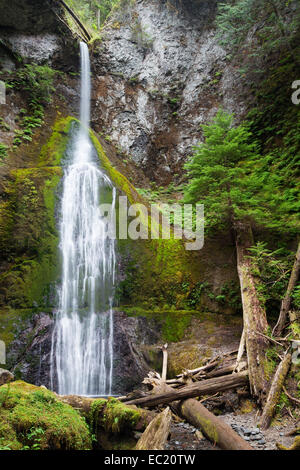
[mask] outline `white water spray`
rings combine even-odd
[[[71,160],[65,168],[61,208],[60,235],[60,247],[62,255],[62,280],[59,296],[59,306],[53,335],[51,377],[52,387],[56,376],[59,394],[100,395],[111,394],[112,388],[113,353],[113,319],[112,308],[115,271],[115,250],[114,241],[107,235],[106,222],[101,216],[99,207],[108,190],[112,195],[112,209],[114,209],[116,195],[110,181],[93,160],[93,150],[88,133],[90,113],[90,68],[88,48],[85,43],[80,43],[81,61],[81,77],[80,128],[76,137]],[[108,222],[113,224],[113,219]]]

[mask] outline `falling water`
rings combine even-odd
[[[90,67],[88,49],[85,43],[80,43],[81,59],[81,80],[80,127],[76,135],[71,158],[64,172],[60,227],[60,247],[62,255],[62,280],[59,295],[59,304],[52,344],[52,356],[51,379],[53,384],[56,376],[58,392],[62,394],[101,395],[111,394],[112,388],[113,339],[113,322],[112,307],[115,270],[115,254],[114,241],[107,236],[106,223],[101,215],[99,206],[109,191],[112,196],[113,210],[116,196],[110,181],[93,159],[93,150],[88,133],[90,113]],[[112,218],[108,223],[114,223]]]

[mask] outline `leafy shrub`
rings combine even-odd
[[[8,147],[6,145],[0,142],[0,161],[2,161],[6,158],[8,154],[7,155]]]
[[[55,90],[53,83],[54,77],[57,72],[46,65],[43,66],[35,64],[25,64],[24,67],[17,70],[15,78],[13,82],[15,88],[26,91],[30,97],[30,101],[32,106],[39,104],[45,105],[51,103],[51,95]]]

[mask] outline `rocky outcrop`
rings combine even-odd
[[[9,347],[7,362],[11,367],[17,379],[21,379],[38,386],[43,385],[50,389],[50,371],[51,357],[52,335],[54,324],[53,316],[45,313],[36,313],[24,323],[18,325],[15,339]]]
[[[113,394],[122,395],[131,391],[136,387],[140,387],[143,379],[150,369],[160,372],[162,365],[162,354],[160,348],[167,338],[171,338],[170,319],[176,325],[176,312],[163,312],[159,315],[144,314],[129,316],[123,312],[116,310],[114,314],[114,343]],[[169,359],[168,366],[171,376],[178,374],[185,368],[196,368],[211,357],[217,356],[220,352],[225,353],[238,348],[242,326],[241,318],[224,316],[217,314],[200,314],[196,312],[190,316],[177,341],[169,341]],[[52,314],[42,313],[36,313],[24,323],[19,323],[16,329],[15,339],[9,348],[8,357],[8,365],[17,377],[36,385],[43,385],[50,389],[51,354],[54,319]],[[57,384],[54,376],[53,388],[57,390]],[[74,364],[74,374],[76,374],[76,364]],[[179,322],[176,330],[179,330]]]
[[[153,364],[150,358],[149,351],[153,351],[155,357],[155,351],[152,346],[156,344],[161,340],[161,326],[153,319],[148,319],[144,317],[129,317],[122,312],[114,312],[114,349],[113,392],[116,394],[123,394],[132,390],[135,386],[139,385]]]
[[[239,99],[240,83],[240,73],[227,63],[225,50],[221,48],[216,38],[213,24],[217,2],[209,0],[185,2],[168,2],[153,0],[137,0],[134,4],[126,1],[104,30],[101,44],[94,48],[94,73],[93,124],[96,129],[107,134],[112,141],[144,169],[152,180],[164,183],[172,180],[181,173],[182,165],[193,147],[201,138],[200,125],[208,122],[220,106],[236,113],[238,118],[242,116],[245,110]]]
[[[161,337],[159,325],[153,320],[148,320],[142,317],[129,317],[123,313],[116,311],[114,315],[114,364],[113,393],[120,395],[129,391],[134,387],[139,384],[151,367],[151,361],[147,362],[150,356],[146,352],[150,346],[157,343]],[[51,367],[52,338],[54,325],[54,318],[52,314],[38,313],[27,320],[25,324],[18,324],[15,339],[9,347],[8,358],[8,364],[14,372],[16,377],[36,385],[43,385],[51,389],[50,371]],[[54,377],[53,389],[57,389],[56,377]],[[73,372],[76,374],[76,364]]]
[[[14,380],[14,376],[10,371],[0,368],[0,386],[10,382]]]
[[[3,0],[0,5],[0,56],[5,65],[6,69],[13,69],[18,63],[18,58],[25,62],[34,62],[40,64],[47,63],[64,70],[76,70],[77,48],[70,29],[64,19],[65,11],[61,3],[56,0]]]

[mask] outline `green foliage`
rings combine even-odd
[[[253,57],[257,55],[262,56],[267,52],[271,52],[290,49],[297,33],[300,23],[300,10],[298,0],[290,0],[286,1],[278,0],[240,0],[218,4],[217,22],[218,36],[222,45],[229,47],[231,51],[236,51],[243,47],[246,52]],[[251,47],[250,52],[248,49],[250,41]]]
[[[239,164],[247,159],[254,158],[257,150],[256,144],[250,142],[251,134],[244,125],[233,127],[233,116],[221,110],[209,125],[202,126],[205,142],[194,147],[194,153],[185,166],[188,172],[189,182],[185,189],[185,203],[203,203],[205,207],[205,216],[206,228],[216,227],[221,228],[233,223],[234,218],[241,218],[248,214],[249,208],[249,192],[245,193],[244,181],[246,176],[244,168]]]
[[[54,78],[57,72],[46,65],[26,64],[23,67],[17,70],[15,77],[13,81],[13,85],[15,88],[27,93],[30,98],[31,105],[33,108],[36,104],[45,105],[51,103],[51,95],[55,90],[53,83]]]
[[[296,286],[293,292],[292,296],[294,305],[297,310],[300,310],[300,285]]]
[[[91,440],[88,427],[84,419],[70,406],[58,400],[54,393],[26,383],[21,381],[17,381],[10,384],[0,387],[0,449],[23,450],[86,450],[91,448]]]
[[[278,355],[276,352],[276,348],[272,346],[268,348],[266,352],[265,359],[264,368],[266,376],[270,381],[276,368],[278,363]]]
[[[253,274],[257,276],[260,280],[257,288],[264,301],[267,305],[268,309],[271,313],[278,310],[280,302],[285,294],[291,271],[293,264],[294,254],[283,248],[278,249],[274,251],[268,250],[266,242],[257,242],[257,244],[249,249],[251,255],[253,270]]]
[[[98,30],[102,26],[109,15],[113,9],[121,3],[120,0],[66,0],[66,2],[76,13],[83,23],[91,30]]]
[[[275,164],[272,153],[261,156],[258,152],[258,145],[249,129],[249,125],[243,124],[232,128],[233,117],[223,111],[219,111],[211,124],[203,126],[205,142],[194,148],[194,154],[185,166],[188,171],[189,180],[185,192],[185,202],[200,203],[205,204],[205,222],[207,230],[214,228],[232,227],[237,220],[247,220],[264,227],[274,229],[278,232],[294,234],[299,228],[299,187],[295,179],[283,185],[283,181],[286,167],[281,159]],[[275,171],[282,165],[282,172]]]
[[[32,142],[32,137],[36,128],[40,127],[43,123],[43,115],[44,117],[43,107],[40,105],[35,105],[31,115],[27,116],[25,115],[21,120],[20,125],[21,129],[15,129],[15,136],[13,142],[14,146],[18,146],[23,142]],[[25,111],[27,110],[22,110]]]
[[[133,429],[141,417],[141,411],[131,408],[114,398],[110,398],[107,400],[101,399],[93,401],[88,419],[89,419],[91,432],[96,434],[102,428],[106,432],[114,434],[128,433]]]
[[[2,161],[6,159],[8,155],[8,146],[0,142],[0,161]]]

